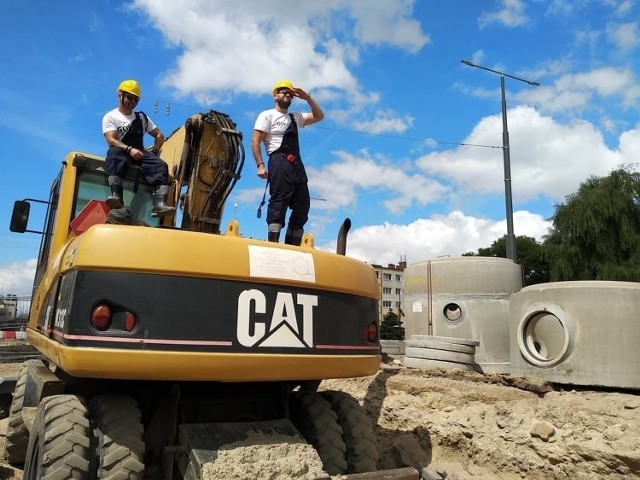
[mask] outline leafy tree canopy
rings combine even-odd
[[[549,264],[543,257],[543,247],[534,238],[526,236],[516,236],[517,263],[521,264],[523,271],[523,282],[525,286],[549,281]],[[494,241],[490,247],[478,249],[477,253],[470,252],[462,255],[465,256],[485,256],[506,258],[506,234],[504,236]]]
[[[557,206],[552,220],[553,226],[543,243],[544,256],[550,264],[550,277],[551,281],[576,280],[597,280],[640,281],[640,173],[632,171],[627,167],[612,172],[606,177],[591,177],[581,184],[577,192],[566,197],[566,203]]]

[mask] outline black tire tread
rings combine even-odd
[[[29,432],[22,416],[28,368],[25,364],[20,370],[14,391],[11,404],[6,434],[4,457],[9,464],[16,465],[20,465],[24,464],[29,440]]]
[[[141,413],[135,400],[127,395],[114,394],[97,396],[92,400],[90,410],[94,425],[94,434],[97,440],[98,458],[98,465],[97,478],[101,480],[139,480],[143,478],[144,470],[144,456],[145,446],[143,438],[144,429],[141,420]]]
[[[343,437],[347,450],[347,473],[359,473],[376,471],[378,455],[376,438],[369,418],[364,409],[356,399],[347,393],[339,391],[325,391],[320,394],[328,401],[336,414],[343,431]]]
[[[324,470],[331,475],[337,475],[345,473],[347,467],[346,454],[346,446],[343,440],[343,433],[335,413],[328,402],[316,393],[303,391],[292,392],[291,401],[291,414],[293,423],[303,436],[316,450],[323,464]]]
[[[88,480],[90,468],[90,426],[87,408],[81,398],[74,395],[63,394],[44,398],[40,403],[29,441],[26,460],[25,479],[34,479],[36,474],[29,471],[32,457],[38,449],[41,462],[41,477],[50,480]]]

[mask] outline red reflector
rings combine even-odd
[[[377,341],[378,337],[378,327],[376,323],[372,323],[368,325],[367,332],[366,331],[367,341],[369,342],[373,342]]]
[[[125,322],[125,329],[130,332],[131,331],[135,328],[136,324],[136,316],[132,313],[129,312],[126,317]]]
[[[111,323],[112,318],[110,308],[106,305],[102,304],[95,307],[92,313],[91,318],[91,323],[96,330],[102,331],[107,330]]]

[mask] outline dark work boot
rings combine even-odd
[[[120,208],[118,209],[112,209],[110,210],[107,218],[106,223],[110,224],[127,225],[133,225],[132,217],[130,211],[126,208]]]
[[[123,188],[121,184],[111,184],[110,187],[111,191],[111,195],[106,199],[106,203],[110,209],[119,209],[123,207]]]
[[[302,237],[304,230],[299,228],[293,229],[290,226],[287,230],[285,237],[285,244],[297,246],[301,246]]]
[[[277,243],[279,242],[280,232],[268,232],[268,241]]]
[[[151,217],[164,216],[173,213],[176,208],[166,205],[166,201],[168,192],[168,185],[160,185],[155,191],[153,195],[153,207],[151,211]]]
[[[302,238],[292,235],[286,235],[285,238],[285,244],[297,246],[300,246]]]

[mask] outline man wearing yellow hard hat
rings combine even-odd
[[[282,80],[275,84],[272,91],[275,104],[274,108],[261,112],[255,122],[251,145],[254,158],[256,162],[258,176],[268,180],[270,197],[267,214],[268,241],[279,242],[281,229],[284,227],[287,210],[291,209],[288,225],[285,236],[285,244],[300,245],[310,207],[310,199],[307,175],[301,158],[298,137],[299,129],[321,121],[324,117],[322,109],[309,93],[302,89],[294,86],[290,80]],[[289,112],[294,96],[306,102],[310,108],[310,112]],[[268,165],[265,166],[261,148],[263,143],[268,157]]]
[[[122,179],[125,175],[131,163],[139,165],[145,178],[154,189],[153,199],[152,216],[163,216],[174,212],[175,208],[165,204],[168,192],[168,166],[158,155],[164,141],[164,135],[149,117],[143,111],[133,111],[141,98],[141,88],[136,80],[123,80],[117,88],[118,98],[118,107],[106,113],[102,121],[102,130],[106,141],[109,147],[106,158],[106,167],[111,194],[106,201],[107,205],[112,209],[118,209],[123,208],[123,192]],[[154,145],[151,152],[146,150],[143,145],[145,132],[149,134],[154,138]]]

